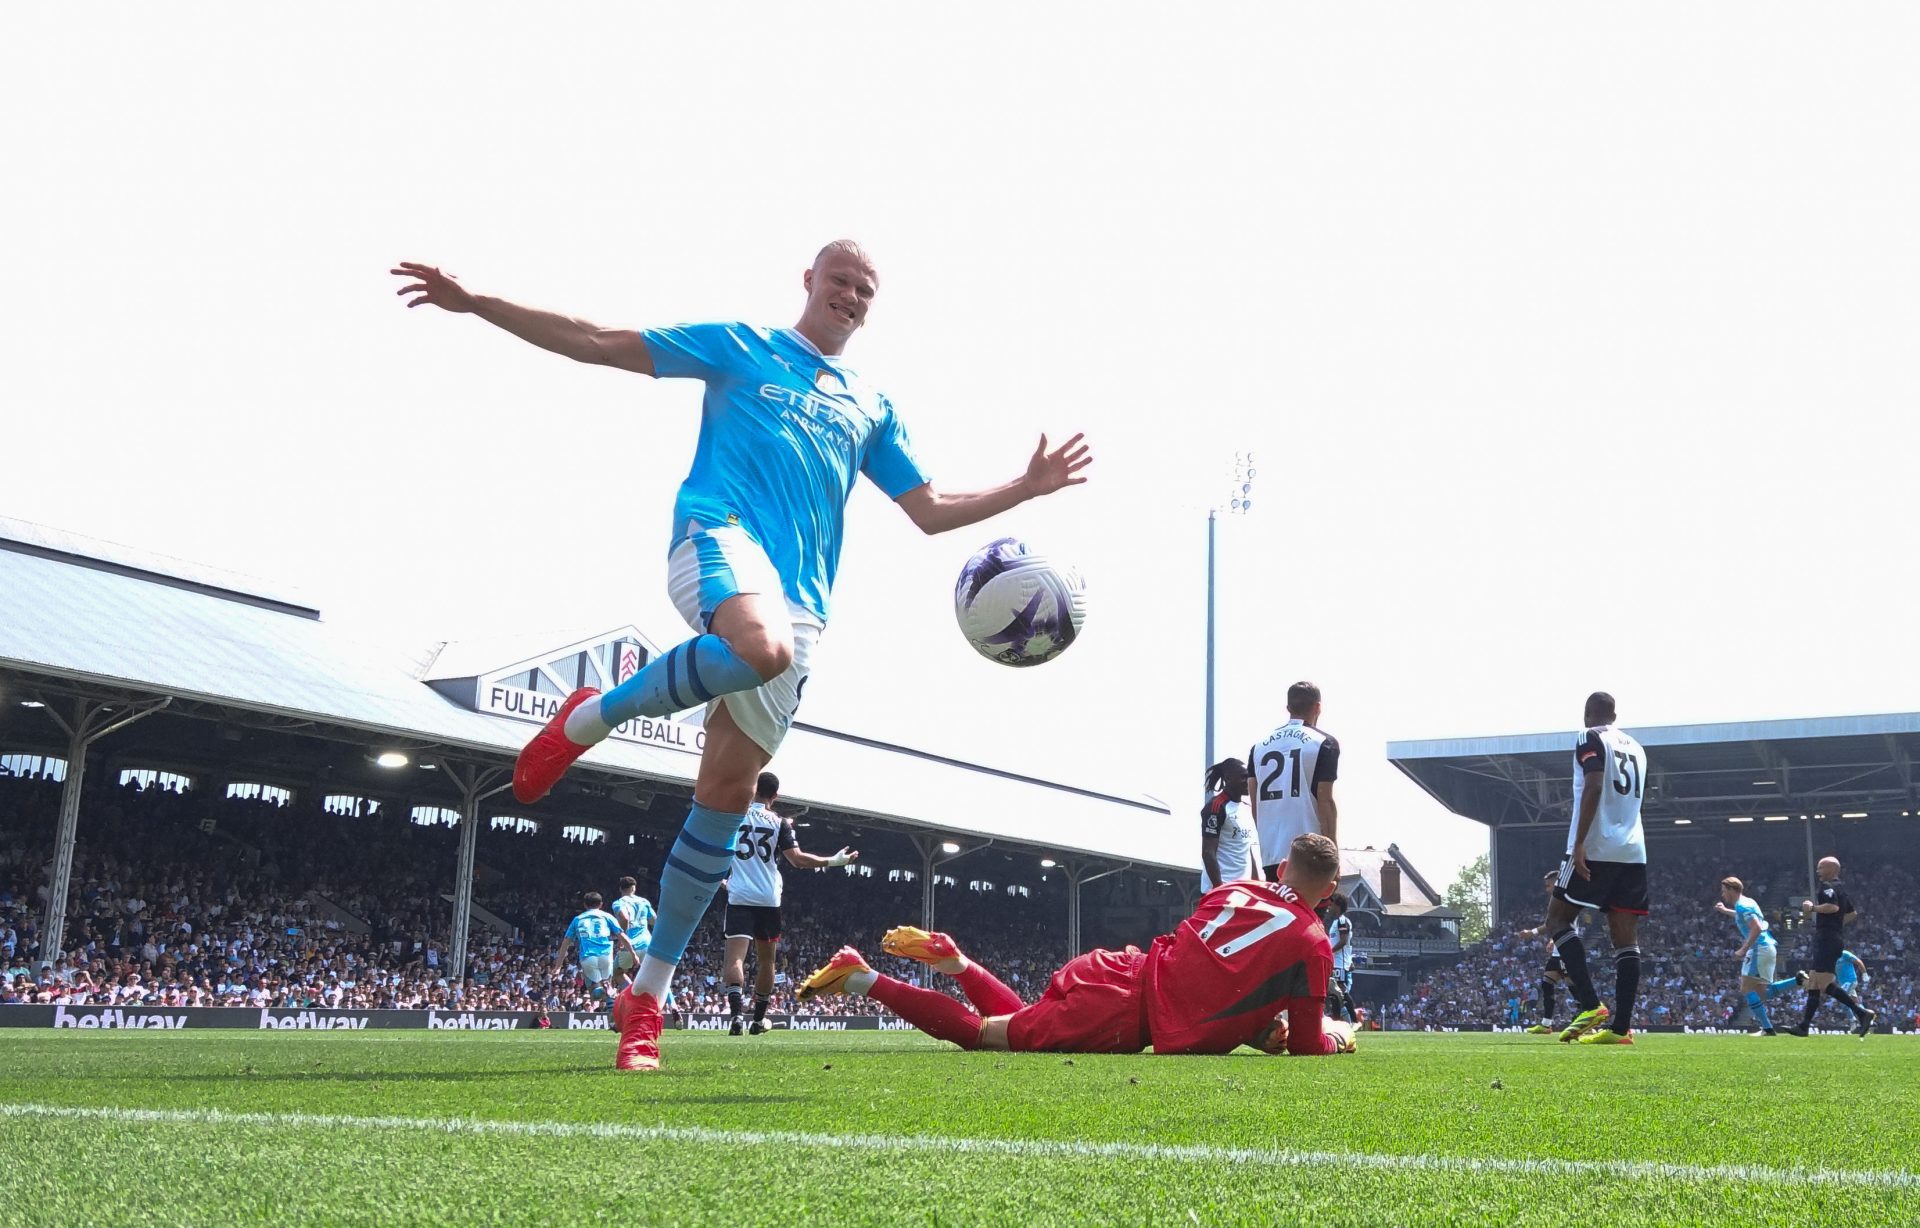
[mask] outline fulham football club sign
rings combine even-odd
[[[574,690],[587,685],[605,692],[636,674],[657,651],[630,625],[508,664],[471,671],[479,646],[448,644],[438,654],[423,679],[448,698],[482,712],[543,725]],[[637,718],[613,729],[613,738],[696,755],[704,748],[703,710],[697,709],[674,718]]]

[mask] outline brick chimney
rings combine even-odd
[[[1390,854],[1382,862],[1380,868],[1380,885],[1382,904],[1393,905],[1401,903],[1401,866]]]

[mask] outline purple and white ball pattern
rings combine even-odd
[[[1077,569],[1062,566],[1035,552],[1018,539],[1007,537],[991,542],[966,561],[955,588],[955,607],[959,625],[968,642],[984,657],[1005,665],[1023,667],[1044,663],[1059,655],[1077,638],[1086,617],[1087,585]]]

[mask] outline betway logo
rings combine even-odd
[[[904,1020],[888,1016],[881,1016],[878,1022],[879,1031],[911,1031],[915,1030],[913,1025]]]
[[[519,1020],[511,1018],[485,1018],[470,1012],[447,1015],[432,1010],[429,1014],[427,1026],[431,1029],[460,1030],[511,1030],[518,1028]]]
[[[604,1014],[589,1014],[569,1013],[567,1025],[568,1030],[610,1030],[609,1017]]]
[[[364,1029],[369,1026],[370,1016],[331,1016],[308,1010],[276,1017],[272,1009],[261,1009],[260,1014],[260,1029],[300,1030]]]
[[[153,1028],[178,1029],[186,1026],[186,1016],[144,1012],[132,1012],[117,1008],[105,1008],[98,1011],[77,1014],[62,1006],[57,1006],[53,1026],[57,1028],[69,1027],[74,1028],[148,1029]]]
[[[796,1017],[789,1025],[791,1030],[847,1030],[848,1024],[844,1019],[829,1019],[817,1017],[805,1018]]]

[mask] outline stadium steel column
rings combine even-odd
[[[934,930],[936,910],[935,870],[940,866],[992,844],[992,840],[967,848],[943,837],[915,835],[911,838],[922,859],[922,912],[920,928],[930,931]]]
[[[442,758],[439,762],[446,777],[453,782],[462,795],[461,832],[457,862],[451,959],[454,981],[464,986],[467,978],[467,958],[473,897],[474,868],[481,801],[507,788],[507,769]]]
[[[64,930],[87,750],[93,742],[170,705],[171,698],[132,704],[109,704],[78,698],[73,701],[71,722],[49,703],[44,710],[69,737],[67,759],[47,909],[40,939],[39,959],[47,963],[64,956]],[[116,718],[114,712],[124,709],[124,713]]]
[[[1068,957],[1073,958],[1082,953],[1081,924],[1082,910],[1081,889],[1085,884],[1120,873],[1131,868],[1131,863],[1125,863],[1099,873],[1088,875],[1083,872],[1089,867],[1073,863],[1065,863],[1063,867],[1066,871],[1069,885],[1068,900]]]

